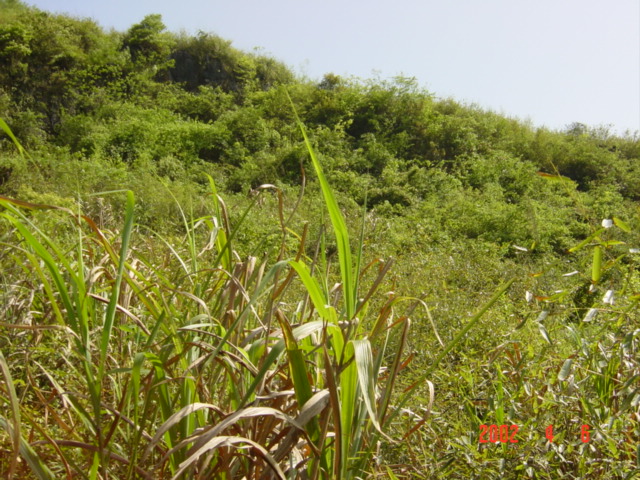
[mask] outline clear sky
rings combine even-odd
[[[93,18],[104,27],[125,30],[149,13],[160,13],[169,30],[195,33],[200,30],[218,34],[240,49],[251,51],[255,48],[284,62],[300,74],[316,79],[329,72],[363,78],[389,78],[399,75],[415,77],[420,85],[440,98],[447,97],[481,106],[511,116],[531,120],[534,125],[560,129],[573,122],[581,122],[592,126],[609,125],[619,133],[640,130],[640,1],[633,0],[368,0],[25,0],[44,10]]]

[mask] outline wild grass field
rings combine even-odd
[[[320,83],[298,78],[276,60],[240,52],[214,34],[178,35],[166,32],[159,16],[152,14],[126,32],[106,32],[91,21],[47,13],[13,0],[0,0],[0,199],[0,474],[3,478],[170,479],[372,479],[497,478],[520,479],[632,479],[640,473],[640,234],[640,139],[637,134],[613,135],[605,128],[573,124],[564,131],[551,131],[429,94],[410,79],[363,81],[327,74]]]

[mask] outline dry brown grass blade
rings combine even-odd
[[[227,208],[225,203],[222,197],[216,193],[216,202],[220,209],[221,216],[223,221],[223,228],[224,228],[228,238],[230,237],[231,233],[230,221],[229,220]]]
[[[157,431],[147,446],[143,455],[141,461],[145,460],[160,441],[165,433],[169,431],[173,427],[179,423],[182,419],[195,412],[204,409],[218,410],[216,406],[208,403],[193,403],[183,408],[169,417],[161,427]]]
[[[400,338],[398,349],[395,356],[383,394],[380,400],[380,418],[383,425],[386,423],[385,421],[389,404],[396,380],[402,367],[402,355],[407,344],[408,335],[411,323],[410,319],[405,318]]]
[[[423,295],[422,297],[416,299],[412,306],[409,309],[406,314],[406,316],[411,316],[412,314],[419,305],[422,305],[425,309],[428,318],[433,329],[435,335],[438,341],[442,347],[446,347],[444,343],[439,335],[429,308],[424,299],[427,295]]]
[[[258,369],[246,358],[240,355],[235,354],[229,351],[221,350],[212,360],[219,363],[227,361],[231,365],[239,365],[243,367],[254,377],[258,374]],[[195,369],[198,366],[210,359],[216,348],[204,342],[187,342],[184,347],[189,347],[193,346],[208,352],[208,353],[197,358],[187,367],[187,371]]]
[[[341,422],[340,403],[335,374],[329,353],[328,352],[325,341],[323,345],[324,361],[328,391],[330,396],[329,398],[331,406],[335,431],[335,435],[334,439],[335,443],[335,455],[333,469],[333,478],[340,479],[340,470],[342,451],[342,431]]]
[[[297,198],[296,202],[291,211],[285,223],[286,226],[290,223],[298,209],[304,196],[306,184],[306,175],[302,161],[300,161],[300,169],[301,173],[300,182],[300,192]]]
[[[321,390],[315,394],[305,403],[296,419],[297,425],[304,426],[323,411],[329,402],[330,398],[330,394],[328,390]],[[300,435],[305,434],[304,428],[290,431],[282,442],[281,441],[276,452],[273,456],[276,461],[280,461],[289,453],[296,443]],[[319,454],[317,447],[308,440],[308,445]]]
[[[150,332],[142,321],[136,316],[127,309],[119,304],[116,305],[116,310],[122,313],[135,322],[146,335],[150,335]],[[88,295],[102,303],[106,304],[110,303],[108,299],[92,293],[89,293]]]
[[[292,388],[288,390],[280,390],[272,392],[265,395],[256,395],[255,397],[257,401],[270,401],[281,398],[287,398],[295,396],[295,392]]]
[[[71,215],[76,216],[76,214],[68,208],[44,204],[38,204],[11,198],[0,195],[0,200],[5,201],[14,205],[29,209],[39,209],[37,210],[50,209],[64,211],[71,214]]]
[[[280,283],[272,296],[274,300],[280,297],[287,286],[288,286],[295,275],[295,270],[289,268],[289,272],[287,276],[284,281]],[[304,253],[304,249],[308,232],[308,223],[305,223],[303,227],[303,231],[299,245],[298,251],[296,252],[295,261],[300,261]]]
[[[164,462],[177,451],[193,443],[188,453],[192,455],[203,447],[214,438],[219,437],[224,431],[242,420],[256,417],[271,416],[288,423],[299,430],[303,430],[303,428],[296,420],[280,411],[269,407],[250,407],[234,412],[212,427],[200,431],[188,438],[184,439],[167,452],[161,462]],[[147,447],[142,459],[146,459],[150,453],[159,443],[164,434],[174,427],[178,425],[180,421],[198,410],[206,408],[208,409],[217,410],[216,406],[209,404],[199,403],[195,403],[182,409],[174,414],[160,427]]]
[[[433,383],[428,380],[426,382],[428,386],[429,390],[429,404],[426,412],[423,418],[413,427],[404,435],[403,440],[407,439],[420,428],[425,424],[431,413],[434,401],[435,394],[434,387]]]
[[[43,330],[66,330],[66,327],[59,325],[21,325],[11,324],[0,322],[0,327],[9,329],[30,330],[34,331]]]
[[[82,218],[97,235],[101,242],[110,250],[111,246],[102,232],[94,221],[86,215],[80,215],[68,208],[53,205],[32,203],[0,195],[0,201],[4,201],[13,205],[32,210],[56,210],[64,212],[76,219]]]
[[[393,307],[395,300],[392,295],[390,297],[383,307],[380,310],[369,335],[369,338],[374,339],[383,331],[387,328],[387,321],[393,312]]]
[[[53,440],[58,446],[79,448],[91,452],[99,452],[100,449],[97,446],[83,442],[66,440]],[[130,461],[128,459],[108,450],[103,450],[102,454],[107,456],[111,459],[116,461],[124,465],[130,465]],[[138,475],[146,480],[154,480],[153,476],[138,466],[133,467]],[[35,442],[34,445],[48,442],[41,442]]]
[[[223,447],[228,447],[241,448],[236,445],[247,444],[253,447],[253,451],[259,455],[267,464],[278,478],[282,480],[286,480],[284,473],[273,458],[266,449],[259,444],[247,438],[235,436],[217,436],[210,439],[197,450],[192,453],[186,460],[181,463],[172,480],[177,480],[188,468],[201,459],[201,457],[206,457],[210,451]]]
[[[39,433],[46,439],[45,443],[47,442],[56,452],[66,472],[68,480],[73,478],[72,470],[70,465],[64,455],[60,447],[56,442],[49,434],[46,428],[40,425],[39,422],[36,422],[31,418],[25,415],[27,418],[30,425]]]
[[[44,394],[37,381],[33,377],[32,373],[29,370],[28,374],[29,384],[31,390],[37,397],[44,409],[44,426],[48,428],[49,417],[50,415],[59,428],[68,434],[74,434],[74,426],[67,423],[61,415],[61,412],[66,412],[67,408],[68,408],[66,404],[68,401],[64,396],[59,394],[56,389],[49,393],[48,398],[45,398]],[[63,408],[57,405],[52,405],[53,400],[59,398]]]
[[[279,206],[278,210],[279,216],[279,220],[282,228],[284,229],[285,223],[283,213],[284,206],[283,203],[283,197],[281,189],[275,185],[271,184],[263,184],[258,187],[253,191],[257,194],[262,190],[269,190],[267,189],[273,190],[277,193]]]
[[[394,263],[393,258],[386,261],[383,261],[379,259],[375,259],[366,266],[363,270],[362,274],[364,274],[370,267],[379,262],[383,262],[383,266],[379,271],[376,279],[371,286],[364,298],[359,304],[357,309],[354,315],[358,315],[361,309],[366,305],[369,300],[375,293],[386,276],[388,272]]]
[[[211,438],[217,436],[233,425],[244,419],[255,417],[270,415],[288,423],[297,428],[302,430],[303,428],[297,421],[290,416],[278,410],[268,407],[249,407],[233,413],[213,427],[197,436],[197,438],[191,438],[189,443],[195,441],[194,445],[191,450],[197,449]]]

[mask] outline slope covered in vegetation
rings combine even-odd
[[[43,12],[15,0],[0,0],[0,116],[25,148],[21,155],[8,134],[0,137],[1,348],[0,472],[21,477],[156,478],[259,478],[282,474],[289,478],[472,478],[631,478],[640,460],[638,335],[640,154],[639,135],[613,136],[604,128],[575,124],[558,133],[430,94],[408,78],[362,81],[328,74],[319,82],[302,80],[273,58],[241,52],[214,34],[180,35],[167,32],[159,15],[149,15],[125,32],[106,32],[92,21]],[[480,425],[505,425],[518,443],[497,443]],[[247,461],[240,446],[260,462]]]

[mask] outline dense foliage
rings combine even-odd
[[[151,478],[176,474],[234,476],[272,474],[233,456],[234,437],[251,438],[251,454],[267,461],[271,454],[288,476],[438,478],[541,478],[631,478],[640,463],[640,389],[637,255],[640,244],[640,137],[576,123],[556,132],[428,93],[411,78],[365,81],[328,74],[319,82],[297,78],[284,64],[265,56],[241,52],[213,33],[177,34],[166,31],[160,15],[149,15],[125,32],[106,32],[93,21],[40,11],[17,0],[0,0],[0,116],[29,153],[21,155],[8,135],[0,136],[1,255],[0,406],[22,414],[22,438],[16,436],[16,418],[0,413],[0,472],[27,475],[27,471],[93,478]],[[186,437],[197,443],[203,425],[233,417],[219,458],[195,458],[182,446]],[[519,445],[479,444],[480,424],[520,425]],[[370,390],[349,367],[349,344],[359,368],[365,344],[381,372]],[[328,406],[292,440],[291,433],[311,395],[327,391]],[[499,286],[512,277],[517,280],[464,337],[456,336]],[[345,397],[363,401],[353,414],[366,428],[332,417]],[[318,298],[335,307],[343,333],[319,341],[320,324],[335,319]],[[329,433],[336,422],[354,436],[341,441],[361,450],[341,451]],[[357,262],[351,286],[344,234]],[[580,442],[582,424],[591,425],[592,443]],[[401,391],[411,385],[411,396],[389,392],[396,379]],[[543,434],[553,424],[559,437],[550,444]],[[308,159],[314,150],[327,182]],[[386,415],[393,404],[405,406],[402,414]],[[311,330],[286,330],[308,320]],[[305,145],[296,112],[311,141]],[[268,354],[279,348],[288,361]],[[110,321],[117,334],[102,334]],[[334,194],[342,213],[331,209]],[[13,459],[19,445],[23,463]],[[344,334],[344,350],[334,339]],[[274,420],[252,420],[259,413]],[[267,405],[272,410],[246,410]]]

